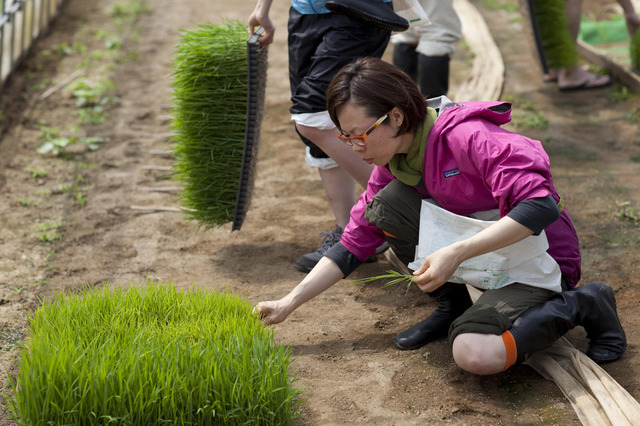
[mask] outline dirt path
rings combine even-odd
[[[175,206],[172,193],[140,191],[142,187],[171,186],[166,172],[148,166],[171,166],[171,160],[152,151],[169,149],[170,73],[171,56],[178,41],[178,29],[227,18],[245,21],[253,7],[254,0],[229,2],[148,0],[152,14],[140,13],[136,30],[118,33],[126,41],[109,68],[96,55],[84,78],[98,82],[100,74],[113,80],[119,101],[109,105],[111,114],[104,123],[80,127],[80,135],[105,138],[95,153],[73,147],[74,156],[67,161],[37,154],[45,129],[67,135],[77,123],[77,107],[69,92],[63,89],[42,100],[37,99],[47,89],[74,73],[88,56],[81,50],[105,52],[104,39],[96,38],[98,28],[116,32],[104,1],[70,0],[53,33],[38,45],[38,50],[65,51],[64,46],[72,47],[70,54],[32,57],[23,76],[15,79],[16,92],[2,102],[6,118],[0,148],[0,351],[0,369],[15,372],[17,345],[25,336],[26,314],[52,292],[108,282],[119,285],[144,284],[145,280],[173,281],[178,287],[226,288],[246,296],[252,303],[282,296],[304,276],[292,266],[297,256],[318,246],[315,234],[334,226],[317,173],[304,165],[302,148],[289,122],[286,41],[287,0],[274,1],[272,15],[278,28],[275,43],[270,47],[266,107],[252,207],[240,232],[230,233],[230,225],[206,232],[195,232],[179,213],[136,211],[131,205]],[[462,372],[453,364],[446,340],[437,341],[418,351],[400,352],[393,348],[393,335],[425,316],[435,307],[433,301],[414,288],[353,287],[344,281],[306,305],[277,327],[278,338],[293,346],[297,358],[293,366],[308,401],[303,418],[311,424],[502,424],[579,424],[570,405],[557,387],[524,365],[493,377],[477,377]],[[616,291],[621,318],[630,343],[624,358],[604,368],[636,398],[640,398],[638,343],[640,316],[636,308],[639,295],[640,235],[640,204],[640,97],[626,95],[618,85],[601,91],[560,94],[553,85],[543,83],[516,13],[503,6],[491,11],[474,1],[486,18],[506,63],[506,82],[502,98],[515,103],[514,122],[509,127],[541,140],[550,153],[555,181],[574,219],[583,252],[583,283],[596,279],[609,282]],[[453,63],[453,83],[464,77],[469,68],[463,45]],[[389,268],[383,259],[356,270],[354,278],[378,274]],[[43,224],[58,225],[61,238],[46,244],[43,229]],[[584,333],[577,329],[568,336],[577,347],[586,348]],[[547,129],[528,127],[544,118],[549,121]],[[0,408],[0,425],[14,425]],[[506,0],[497,4],[513,6],[516,0]]]

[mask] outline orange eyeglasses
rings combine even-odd
[[[369,134],[383,122],[388,117],[388,113],[381,117],[366,130],[363,135],[357,136],[346,136],[342,130],[338,134],[338,138],[342,141],[349,146],[352,146],[354,143],[359,146],[366,146],[366,139]]]

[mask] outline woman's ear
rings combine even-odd
[[[404,115],[402,111],[397,107],[394,107],[390,112],[389,114],[390,122],[394,127],[399,128],[401,127],[404,121]]]

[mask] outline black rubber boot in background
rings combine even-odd
[[[575,289],[559,293],[541,305],[530,308],[514,321],[510,331],[515,341],[518,355],[518,362],[524,361],[528,355],[551,345],[571,329],[577,326],[583,326],[589,339],[589,347],[586,354],[597,363],[605,363],[614,361],[621,357],[626,348],[626,337],[616,311],[616,305],[614,293],[610,286],[601,282],[592,282]]]
[[[418,85],[423,96],[427,98],[431,98],[446,95],[449,87],[450,61],[450,55],[434,56],[428,56],[421,54],[416,51],[417,46],[403,43],[398,43],[393,46],[393,64],[409,75]]]
[[[428,294],[436,299],[438,303],[437,309],[426,319],[418,323],[406,330],[396,336],[395,341],[397,348],[404,350],[412,350],[417,349],[439,338],[447,336],[449,327],[454,320],[468,309],[473,304],[465,285],[452,283],[447,282],[435,291]]]

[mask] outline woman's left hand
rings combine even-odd
[[[425,259],[421,267],[414,272],[415,277],[413,281],[417,284],[420,289],[425,292],[432,292],[449,280],[460,264],[462,260],[458,258],[458,251],[454,245],[450,245],[434,252]]]

